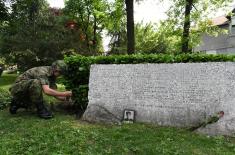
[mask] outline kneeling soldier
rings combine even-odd
[[[61,75],[65,73],[67,70],[67,65],[61,60],[57,60],[51,65],[53,66],[47,66],[35,67],[28,70],[22,74],[17,78],[15,82],[10,89],[10,91],[13,97],[9,110],[11,114],[16,114],[17,110],[20,108],[26,108],[34,104],[36,105],[38,116],[45,119],[50,118],[52,118],[52,112],[48,111],[43,102],[43,92],[47,95],[56,97],[57,99],[64,100],[68,97],[72,97],[72,93],[73,92],[69,91],[60,92],[56,90],[56,78]]]

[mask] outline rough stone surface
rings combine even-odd
[[[116,116],[109,111],[107,109],[100,105],[98,105],[92,104],[94,105],[90,105],[88,109],[87,107],[86,113],[84,114],[82,119],[89,122],[102,123],[115,124],[119,124],[117,125],[121,124],[121,119]]]
[[[235,63],[229,62],[219,62],[217,63],[188,63],[166,64],[137,64],[115,65],[95,65],[91,66],[89,86],[89,102],[88,107],[83,117],[84,120],[96,122],[100,118],[104,118],[102,113],[106,113],[104,122],[112,122],[114,117],[116,121],[122,121],[123,117],[124,109],[135,110],[135,122],[146,122],[166,126],[188,127],[196,125],[211,115],[219,111],[224,111],[225,115],[218,122],[209,125],[204,128],[198,129],[199,132],[215,135],[221,134],[232,135],[235,131]]]

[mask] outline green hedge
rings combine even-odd
[[[197,54],[182,54],[178,55],[162,54],[153,54],[147,55],[138,54],[134,55],[127,55],[105,56],[95,56],[87,57],[79,55],[72,56],[68,57],[65,57],[65,61],[69,66],[69,74],[66,75],[65,78],[66,79],[65,84],[68,89],[72,89],[74,96],[74,100],[76,104],[78,104],[81,109],[85,110],[87,105],[88,99],[87,100],[88,91],[88,87],[90,67],[93,64],[129,64],[152,63],[179,63],[202,62],[223,62],[227,61],[234,62],[235,60],[235,56],[231,55],[219,55]]]

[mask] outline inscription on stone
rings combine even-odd
[[[231,62],[222,63],[219,62],[215,63],[194,63],[162,64],[144,64],[108,65],[95,65],[91,66],[89,89],[89,100],[88,109],[84,115],[89,112],[89,108],[93,105],[98,105],[103,107],[109,111],[114,115],[121,120],[123,119],[123,113],[124,109],[133,109],[136,113],[135,120],[138,122],[148,122],[161,125],[186,127],[194,125],[218,111],[224,111],[225,115],[223,119],[230,119],[230,117],[235,116],[235,64]],[[218,129],[219,127],[220,121],[218,121]],[[222,129],[225,133],[225,128]],[[235,131],[235,125],[233,130]]]

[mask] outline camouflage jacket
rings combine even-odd
[[[15,82],[17,83],[23,80],[38,79],[40,81],[41,85],[49,85],[51,89],[52,88],[56,89],[56,77],[52,75],[52,70],[51,66],[43,66],[39,67],[35,67],[30,69],[26,71],[17,78]]]

